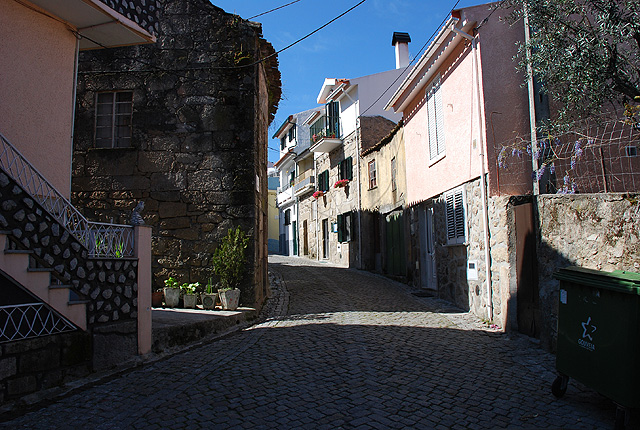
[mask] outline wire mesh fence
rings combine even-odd
[[[636,192],[640,190],[640,128],[635,124],[616,119],[605,121],[588,120],[575,124],[570,131],[555,135],[547,135],[537,140],[537,148],[533,149],[528,135],[519,137],[495,146],[497,156],[499,186],[501,190],[527,186],[535,181],[539,181],[540,193],[545,194],[599,193],[618,192]],[[531,175],[514,174],[529,171]],[[534,160],[537,168],[532,167]]]

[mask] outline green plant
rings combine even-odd
[[[196,283],[185,283],[180,286],[181,291],[184,295],[189,294],[195,294],[196,290],[200,285],[197,281]]]
[[[175,278],[171,277],[170,277],[164,281],[165,286],[168,288],[180,288],[178,283]]]
[[[249,238],[239,226],[235,229],[229,229],[228,232],[214,252],[212,260],[213,266],[213,272],[220,277],[221,286],[220,291],[237,288],[242,278],[246,255],[245,251],[249,243]]]
[[[206,294],[213,294],[214,292],[214,286],[212,282],[212,278],[210,277],[206,286],[206,290],[205,288]]]

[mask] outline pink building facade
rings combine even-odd
[[[406,217],[410,224],[410,248],[408,265],[414,284],[431,293],[454,303],[502,326],[508,325],[510,296],[517,288],[517,272],[514,268],[510,228],[506,220],[509,196],[531,193],[531,185],[509,185],[514,184],[531,184],[531,167],[525,163],[507,172],[498,169],[498,150],[500,142],[529,133],[529,109],[527,89],[522,87],[524,77],[518,72],[512,58],[516,53],[516,41],[523,40],[524,32],[522,25],[509,26],[500,20],[501,9],[491,13],[489,4],[455,11],[388,103],[387,108],[403,114],[406,153],[407,209]]]

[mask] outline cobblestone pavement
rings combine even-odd
[[[417,298],[404,286],[376,275],[293,258],[270,256],[273,296],[257,324],[238,333],[142,367],[107,382],[83,390],[9,422],[0,424],[0,428],[59,429],[163,429],[167,428],[300,429],[393,429],[397,428],[468,429],[613,428],[615,408],[609,401],[571,381],[566,396],[557,401],[549,390],[554,377],[554,358],[523,337],[510,337],[491,330],[468,314],[459,312],[434,298]]]

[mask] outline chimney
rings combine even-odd
[[[394,32],[393,35],[392,44],[395,48],[396,65],[396,69],[404,68],[409,65],[409,60],[408,43],[412,41],[408,33],[402,32]]]

